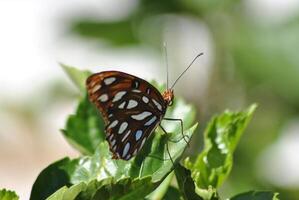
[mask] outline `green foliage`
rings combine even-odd
[[[246,111],[240,112],[233,112],[227,111],[220,115],[213,118],[206,129],[204,133],[204,149],[200,155],[197,158],[194,164],[187,158],[185,161],[185,166],[191,170],[192,176],[196,183],[198,188],[207,189],[210,185],[214,188],[218,188],[228,176],[231,170],[233,163],[233,154],[240,138],[252,116],[255,109],[257,105],[251,105]]]
[[[201,200],[203,200],[203,198],[202,198],[196,194],[195,189],[195,185],[191,177],[191,172],[187,169],[180,165],[178,165],[175,169],[175,171],[179,187],[181,194],[184,199]]]
[[[19,198],[15,192],[13,191],[8,190],[4,189],[1,189],[0,192],[0,200],[19,200]]]
[[[244,193],[240,194],[239,194],[229,199],[232,200],[279,200],[278,197],[278,193],[269,192],[265,191],[251,191],[247,192]]]
[[[78,70],[77,68],[73,67],[60,63],[60,65],[64,70],[69,77],[80,91],[83,93],[85,93],[86,89],[85,84],[85,82],[87,78],[91,73],[91,72],[84,70],[86,71]]]
[[[98,116],[98,113],[94,106],[92,106],[86,95],[80,102],[77,109],[75,114],[70,116],[69,117],[66,123],[66,127],[62,130],[63,134],[71,145],[78,149],[82,154],[86,154],[90,155],[94,153],[97,146],[105,139],[103,132],[104,128],[104,124],[103,119]]]
[[[214,117],[205,131],[205,148],[193,164],[189,159],[185,160],[185,167],[179,163],[187,144],[182,138],[180,123],[163,123],[163,127],[169,132],[166,136],[158,127],[136,157],[128,161],[111,159],[112,155],[105,139],[104,124],[99,114],[89,101],[83,89],[88,72],[81,72],[74,68],[63,66],[66,71],[82,93],[79,104],[74,115],[70,116],[63,131],[64,136],[71,145],[82,153],[80,157],[73,159],[65,158],[50,165],[40,173],[33,186],[30,199],[35,200],[43,199],[54,200],[81,200],[92,199],[125,200],[146,199],[150,200],[163,199],[208,200],[220,200],[217,189],[228,175],[232,167],[234,150],[255,109],[255,105],[242,112],[233,112],[227,111],[220,115]],[[193,106],[187,105],[182,99],[177,98],[173,106],[169,108],[166,116],[171,118],[180,117],[184,122],[184,133],[190,140],[197,127],[195,121],[195,112]],[[258,193],[245,193],[234,197],[231,199],[244,199],[248,197],[263,196],[267,200],[273,199],[270,192],[266,194]],[[163,90],[165,86],[152,82],[158,89]],[[167,144],[174,164],[172,163],[166,150]],[[177,183],[176,186],[171,185],[175,179]]]

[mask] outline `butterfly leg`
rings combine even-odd
[[[183,129],[184,131],[183,125],[183,121],[182,119],[170,118],[163,118],[163,120],[174,121],[179,121],[181,126],[181,130],[182,138],[176,141],[173,142],[177,142],[181,140],[181,139],[185,139],[184,140],[189,147],[189,143],[190,139],[187,135],[184,134]],[[186,138],[186,136],[188,138],[188,142]]]
[[[168,143],[167,141],[166,144],[166,148],[170,159],[174,167],[174,162],[170,154]],[[163,131],[166,135],[168,135],[167,131],[160,125],[162,124],[159,124],[159,126]]]

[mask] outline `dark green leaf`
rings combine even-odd
[[[170,186],[167,191],[163,199],[164,200],[181,200],[180,191],[176,188],[172,186]]]
[[[232,200],[279,200],[278,195],[278,193],[276,193],[265,191],[250,191],[248,192],[242,193],[235,196],[229,199]]]
[[[195,191],[195,186],[193,180],[191,176],[191,172],[187,169],[180,165],[177,165],[175,169],[175,172],[177,180],[179,187],[180,192],[184,200],[203,200]]]
[[[134,22],[129,19],[127,20],[107,23],[105,22],[99,22],[95,21],[85,20],[78,21],[73,23],[71,30],[76,33],[85,38],[89,39],[98,40],[102,41],[105,40],[109,42],[113,45],[119,46],[136,44],[139,43],[138,35],[135,29],[133,28],[137,25]]]
[[[15,192],[13,191],[8,190],[4,189],[1,189],[0,192],[0,200],[18,200],[19,198]]]
[[[192,176],[196,183],[199,188],[207,188],[210,186],[216,188],[220,186],[229,174],[233,164],[233,155],[234,151],[243,132],[251,118],[256,107],[256,105],[251,105],[246,111],[240,112],[233,112],[227,111],[220,115],[213,118],[206,129],[204,135],[204,144],[205,144],[203,152],[198,156],[195,163],[191,163],[187,158],[185,161],[185,166],[191,170]]]
[[[69,158],[65,158],[63,159],[58,161],[50,165],[41,172],[35,182],[32,188],[31,193],[30,199],[33,200],[45,199],[58,189],[62,187],[63,186],[69,186],[71,185],[70,180],[70,175],[68,174],[71,174],[73,170],[73,166],[75,165],[76,161],[72,161],[71,162]],[[67,170],[62,168],[66,166],[68,166]]]
[[[94,153],[97,146],[105,139],[104,132],[104,123],[102,118],[99,114],[94,105],[92,105],[86,95],[80,102],[77,109],[75,114],[70,116],[67,121],[66,126],[64,130],[62,130],[63,134],[71,145],[73,146],[83,154],[88,154],[90,155]]]
[[[154,191],[146,197],[146,199],[151,200],[155,200],[164,199],[163,197],[165,196],[167,192],[174,175],[173,171],[172,173],[169,174],[163,181],[159,186],[159,187],[154,190],[156,191]]]
[[[142,199],[146,197],[156,186],[157,184],[152,183],[151,181],[151,177],[143,177],[145,178],[131,180],[131,178],[127,178],[121,179],[115,183],[110,184],[112,185],[107,184],[98,189],[93,197],[94,200],[100,199],[115,200],[127,200]]]

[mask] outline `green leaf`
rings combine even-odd
[[[278,195],[280,194],[267,191],[251,191],[243,193],[242,193],[235,196],[229,199],[232,200],[279,200]]]
[[[98,199],[105,199],[110,200],[114,199],[121,200],[142,199],[155,188],[157,184],[152,183],[150,177],[147,177],[139,179],[124,178],[119,180],[115,182],[110,178],[104,179],[100,181],[94,180],[86,184],[82,182],[74,185],[69,188],[65,186],[61,188],[51,195],[47,200],[72,200],[77,199],[75,200]]]
[[[74,165],[77,164],[75,160],[71,161],[68,157],[58,161],[50,165],[41,172],[32,187],[30,199],[32,200],[41,199],[45,199],[51,195],[55,191],[63,186],[69,186],[71,185],[70,180],[70,175],[74,169]],[[64,167],[68,165],[68,168]]]
[[[203,200],[200,196],[196,194],[195,190],[195,186],[193,181],[191,177],[191,172],[187,169],[180,165],[177,165],[175,169],[175,172],[177,180],[179,186],[180,192],[184,200]]]
[[[180,191],[176,188],[174,186],[170,186],[167,191],[163,199],[164,200],[181,200]]]
[[[83,154],[92,155],[97,147],[101,142],[105,140],[104,129],[104,122],[102,118],[98,113],[95,107],[90,102],[86,94],[85,96],[80,102],[78,106],[74,115],[70,115],[67,120],[66,127],[61,131],[69,143]]]
[[[139,179],[135,179],[127,178],[121,179],[115,183],[103,185],[102,187],[98,189],[93,197],[93,199],[97,199],[118,200],[125,200],[142,199],[146,197],[156,186],[157,184],[152,183],[150,177],[146,177]]]
[[[91,39],[95,41],[98,40],[102,41],[105,40],[116,46],[131,45],[137,44],[140,42],[137,36],[139,35],[135,33],[134,26],[136,23],[130,19],[125,20],[107,23],[105,22],[91,21],[85,20],[75,21],[70,29],[74,32],[87,39]]]
[[[163,181],[156,190],[152,192],[152,193],[148,195],[146,199],[151,200],[156,200],[163,199],[163,198],[166,194],[167,192],[174,175],[173,171],[172,173],[169,174]]]
[[[19,198],[15,192],[13,191],[12,191],[5,189],[1,189],[0,192],[0,199],[3,200],[18,200]]]
[[[233,163],[233,154],[236,147],[240,138],[252,116],[257,105],[252,105],[246,110],[242,112],[234,112],[226,111],[222,114],[213,118],[206,129],[204,135],[204,149],[202,153],[198,156],[194,164],[188,159],[185,160],[185,166],[191,170],[193,178],[199,188],[203,188],[205,189],[211,186],[214,188],[218,188],[228,176],[232,167]]]
[[[85,93],[86,89],[86,88],[85,84],[86,80],[91,73],[90,71],[84,70],[85,71],[76,69],[78,68],[73,67],[60,63],[61,66],[69,77],[82,93]]]
[[[65,186],[56,191],[56,192],[46,199],[49,200],[72,200],[76,198],[80,193],[86,189],[86,184],[82,182],[81,183],[74,185],[69,188]]]

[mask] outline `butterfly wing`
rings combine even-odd
[[[95,104],[100,111],[105,121],[105,126],[106,138],[109,144],[111,152],[113,153],[113,158],[128,160],[137,154],[143,146],[146,140],[154,130],[160,122],[164,115],[167,107],[160,93],[156,88],[146,81],[137,77],[122,72],[114,71],[106,71],[91,75],[87,80],[87,87],[90,100]]]

